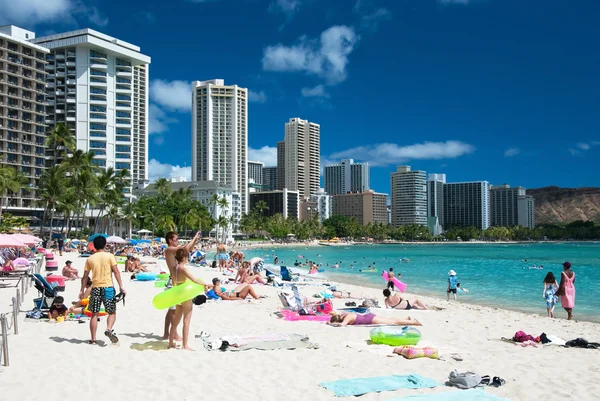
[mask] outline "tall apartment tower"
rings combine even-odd
[[[223,78],[204,81],[196,81],[192,83],[192,181],[215,181],[223,185],[228,186],[241,195],[241,213],[248,213],[248,173],[247,169],[248,125],[247,89],[234,85],[225,85]]]
[[[257,161],[247,161],[248,175],[248,180],[253,180],[255,184],[262,185],[263,183],[263,175],[264,163]]]
[[[429,174],[427,182],[427,217],[437,217],[440,223],[443,221],[443,187],[446,182],[446,174]]]
[[[112,167],[116,170],[129,170],[133,184],[142,183],[148,180],[148,138],[149,66],[151,59],[140,52],[140,47],[90,29],[82,29],[74,31],[37,38],[33,42],[49,49],[51,53],[47,57],[47,121],[50,129],[59,123],[65,123],[76,137],[78,149],[95,153],[94,164],[103,169]]]
[[[298,191],[301,199],[307,198],[318,191],[320,184],[320,125],[298,118],[291,118],[285,125],[285,174],[285,182],[284,187],[293,191]]]
[[[391,201],[392,225],[397,226],[415,224],[427,226],[427,197],[426,172],[418,170],[412,171],[410,166],[398,166],[397,171],[391,173]]]
[[[276,190],[282,190],[285,186],[285,141],[277,142],[277,173]]]
[[[369,163],[355,163],[353,159],[344,159],[339,163],[325,166],[324,179],[325,192],[331,195],[345,194],[351,192],[364,192],[370,189]]]
[[[443,226],[445,230],[455,226],[462,227],[474,226],[479,229],[484,230],[490,226],[490,184],[486,181],[478,181],[476,182],[446,183],[443,189]]]
[[[277,190],[277,181],[278,167],[263,167],[263,191],[270,191]]]
[[[44,143],[46,138],[45,103],[46,56],[50,51],[28,41],[36,37],[34,33],[14,26],[10,25],[0,27],[0,164],[12,167],[26,176],[30,184],[30,190],[21,190],[9,199],[6,206],[13,212],[19,209],[25,210],[35,206],[38,195],[36,191],[38,180],[45,168],[45,150]]]
[[[491,186],[490,189],[490,225],[495,226],[501,226],[510,227],[518,225],[518,202],[519,196],[526,196],[526,189],[522,187],[517,187],[511,188],[510,185],[504,184],[503,185]]]
[[[522,195],[518,197],[517,205],[518,203],[518,225],[526,227],[533,229],[535,228],[535,200],[533,196],[527,195]]]

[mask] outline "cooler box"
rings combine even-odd
[[[65,277],[61,275],[51,275],[46,277],[46,281],[53,287],[57,287],[57,291],[61,292],[65,290]]]
[[[58,262],[53,260],[47,260],[46,263],[45,269],[48,271],[57,271],[58,269]]]

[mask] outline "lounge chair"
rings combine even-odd
[[[292,274],[290,270],[285,266],[281,266],[280,269],[282,281],[293,281],[298,279],[299,274]]]
[[[35,287],[38,291],[41,297],[34,301],[36,304],[34,309],[40,310],[44,309],[48,309],[51,304],[53,303],[54,299],[57,295],[57,288],[50,285],[42,275],[38,274],[34,274],[30,277],[32,277]]]

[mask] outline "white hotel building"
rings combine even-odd
[[[233,190],[241,195],[241,211],[232,210],[233,215],[247,213],[249,204],[248,195],[248,161],[247,157],[248,141],[248,102],[247,89],[234,85],[225,85],[223,78],[213,80],[192,82],[192,181],[214,181]]]
[[[94,163],[101,168],[112,167],[116,170],[129,169],[133,183],[145,182],[148,178],[148,94],[150,57],[140,53],[140,47],[90,29],[83,29],[74,31],[37,38],[31,41],[50,50],[47,60],[47,122],[49,130],[63,121],[76,135],[77,149],[95,153]]]

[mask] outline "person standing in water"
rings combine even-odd
[[[389,268],[388,279],[387,289],[394,290],[394,281],[393,283],[394,275],[393,268]]]
[[[575,284],[575,273],[571,269],[571,262],[563,262],[563,271],[561,274],[561,280],[558,291],[555,293],[561,297],[561,304],[562,306],[568,314],[568,320],[572,320],[573,316],[572,312],[575,306],[575,298],[576,292],[574,282]]]
[[[175,257],[176,252],[180,249],[186,249],[190,254],[193,250],[201,234],[200,229],[198,231],[190,242],[184,246],[179,246],[179,242],[178,234],[172,231],[167,233],[165,237],[168,246],[165,252],[165,261],[170,272],[170,278],[168,282],[167,289],[171,287],[173,280],[173,272],[178,263]],[[176,309],[173,305],[167,312],[165,316],[163,339],[170,339],[170,329]],[[181,341],[181,337],[175,333],[175,341]]]

